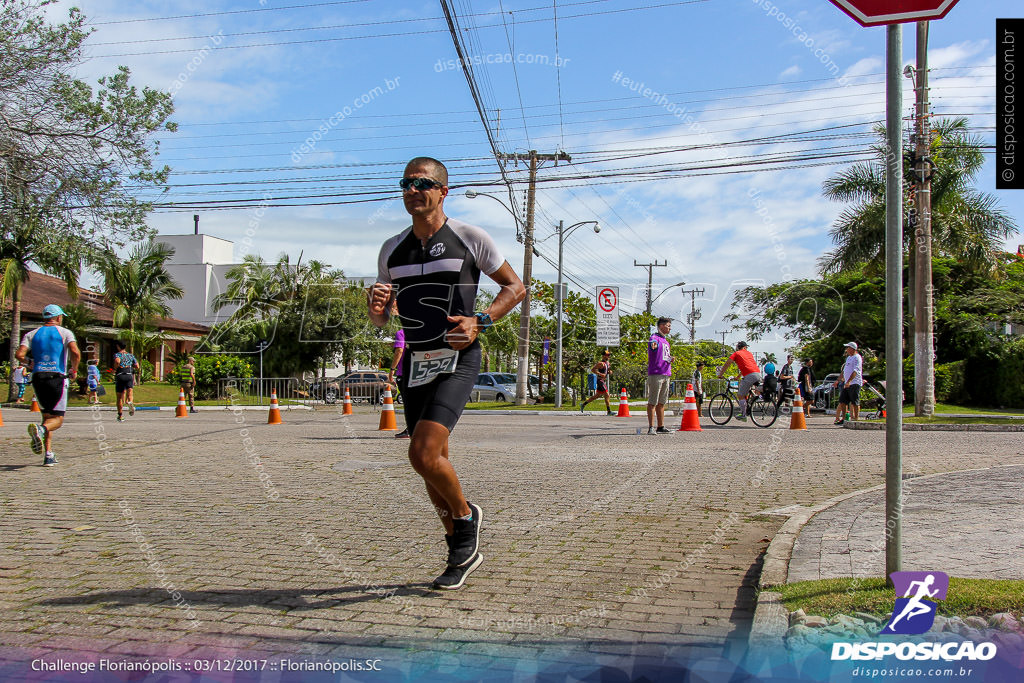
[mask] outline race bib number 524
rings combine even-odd
[[[413,352],[411,356],[410,371],[408,382],[408,387],[418,387],[429,383],[442,374],[452,373],[456,368],[458,356],[458,351],[451,349],[443,349],[431,351]]]

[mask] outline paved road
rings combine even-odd
[[[1024,579],[1024,494],[1024,466],[1015,465],[974,471],[960,472],[907,480],[904,486],[902,560],[906,570],[938,570],[959,578]],[[885,523],[885,491],[873,491],[846,500],[817,514],[803,527],[795,543],[789,569],[789,582],[842,577],[877,577],[885,574],[885,541],[877,532]]]
[[[121,425],[108,413],[73,413],[57,437],[58,468],[43,468],[27,448],[26,412],[7,410],[0,433],[0,612],[0,658],[74,651],[116,655],[214,657],[239,652],[347,657],[366,652],[428,653],[436,670],[472,664],[521,670],[525,662],[553,662],[575,653],[643,654],[728,653],[749,629],[760,554],[784,519],[762,513],[789,505],[814,503],[884,481],[883,433],[835,429],[815,417],[807,433],[736,425],[668,436],[636,436],[645,418],[466,415],[453,436],[451,453],[469,497],[485,509],[484,563],[464,590],[453,594],[428,591],[429,580],[443,568],[444,542],[418,479],[405,462],[405,444],[375,430],[377,415],[365,409],[346,419],[333,410],[286,413],[284,426],[266,426],[263,414],[202,413],[183,419],[143,412]],[[1024,461],[1019,434],[905,433],[906,468],[923,474]]]

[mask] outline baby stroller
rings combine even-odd
[[[870,383],[866,381],[863,386],[863,390],[867,395],[866,399],[862,397],[861,408],[866,419],[879,419],[884,416],[886,407],[884,392],[885,382],[881,382],[882,388],[882,392]]]

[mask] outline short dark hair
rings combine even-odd
[[[705,363],[703,361],[699,361],[696,363],[696,367],[701,367],[705,366]]]
[[[672,319],[667,317],[660,317],[657,322],[658,327],[659,326],[663,324],[668,323],[672,321]]]
[[[737,342],[736,347],[738,349],[745,348],[749,347],[748,346],[747,342],[743,341],[739,341],[741,342]]]
[[[125,342],[121,340],[116,340],[115,343],[115,347],[120,351],[121,351],[125,350],[126,346]]]
[[[435,177],[434,179],[440,182],[446,187],[448,184],[448,171],[444,164],[438,160],[430,157],[423,156],[414,158],[407,163],[406,169],[415,166],[429,166]]]

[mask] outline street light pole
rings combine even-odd
[[[572,225],[567,228],[563,228],[563,221],[560,221],[557,228],[558,244],[558,255],[556,297],[557,312],[556,317],[556,335],[557,339],[556,356],[556,380],[555,407],[559,409],[562,405],[563,377],[563,330],[562,326],[563,304],[563,247],[564,239],[573,230],[583,225],[593,223],[595,233],[600,233],[600,228],[596,221],[583,221]]]

